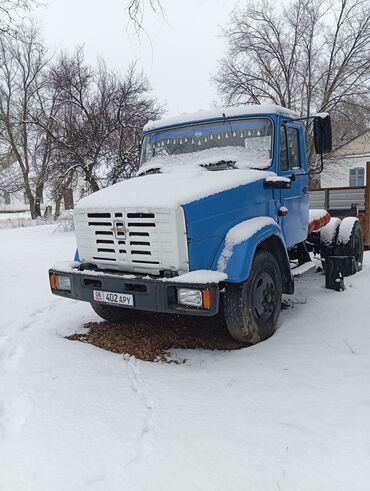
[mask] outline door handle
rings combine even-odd
[[[290,178],[281,177],[279,176],[274,177],[270,178],[268,177],[264,180],[263,185],[264,189],[290,189],[291,187],[291,182]]]

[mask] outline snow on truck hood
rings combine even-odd
[[[216,171],[209,171],[200,167],[186,167],[181,169],[177,168],[170,172],[144,175],[120,182],[96,192],[80,200],[77,205],[76,209],[84,209],[104,207],[112,208],[127,207],[145,207],[174,208],[208,197],[212,195],[263,179],[270,176],[275,176],[274,172],[261,170],[243,169]]]

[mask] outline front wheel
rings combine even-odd
[[[138,316],[138,311],[129,309],[123,307],[119,307],[103,304],[92,302],[90,304],[92,308],[100,317],[109,322],[114,323],[123,323],[132,320]]]
[[[282,280],[279,266],[274,256],[265,250],[256,254],[254,258],[249,277],[247,281],[239,284],[228,284],[225,291],[224,308],[224,314],[227,327],[232,337],[238,341],[247,344],[255,344],[266,339],[272,335],[275,331],[281,307],[282,289]]]

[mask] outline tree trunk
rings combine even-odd
[[[56,198],[55,205],[55,209],[54,220],[58,220],[57,219],[60,215],[61,207],[61,203],[63,198],[63,194],[62,193]]]
[[[100,191],[98,190],[100,189],[97,181],[95,177],[90,170],[91,169],[85,168],[84,169],[85,177],[85,181],[87,181],[90,185],[92,192]]]
[[[36,219],[37,217],[35,202],[35,198],[34,197],[31,189],[28,182],[28,179],[25,179],[25,193],[28,199],[31,216],[32,219]]]
[[[36,219],[37,217],[35,202],[35,200],[32,194],[33,193],[29,194],[26,192],[29,202],[29,204],[31,216],[32,219]]]
[[[35,199],[30,186],[28,174],[28,171],[23,171],[22,174],[23,175],[24,187],[25,193],[28,199],[31,216],[32,219],[36,219],[37,215],[35,205]]]
[[[36,216],[40,217],[42,216],[41,211],[41,205],[43,198],[43,191],[44,185],[43,183],[36,185],[35,209]]]

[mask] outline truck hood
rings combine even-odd
[[[270,177],[276,176],[275,172],[247,169],[236,169],[211,172],[203,168],[192,166],[161,174],[150,174],[126,180],[103,189],[84,198],[79,201],[76,208],[80,209],[103,208],[143,207],[174,208],[241,186]]]

